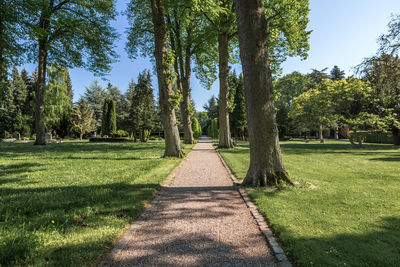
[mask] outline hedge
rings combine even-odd
[[[90,138],[89,141],[92,142],[107,142],[116,143],[129,142],[133,142],[135,141],[125,138]]]
[[[392,133],[388,132],[389,133],[381,132],[374,132],[362,131],[358,131],[357,133],[361,134],[367,139],[364,139],[366,143],[378,143],[393,144],[393,137]]]

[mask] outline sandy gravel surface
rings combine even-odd
[[[228,177],[228,173],[224,168],[210,141],[205,139],[200,141],[175,173],[175,180],[161,191],[161,195],[147,212],[144,221],[125,247],[114,259],[113,266],[274,266],[274,260],[264,238],[250,214],[244,202]]]

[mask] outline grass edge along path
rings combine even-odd
[[[98,144],[77,142],[73,143],[52,144],[42,147],[33,146],[29,144],[0,144],[0,266],[39,266],[46,265],[69,266],[91,266],[96,263],[112,248],[112,244],[125,228],[138,217],[146,204],[152,199],[159,186],[180,163],[182,159],[162,158],[164,144],[159,142],[118,144]],[[189,152],[192,146],[185,146],[185,153]]]
[[[400,161],[400,149],[390,145],[366,144],[362,149],[354,148],[349,144],[338,142],[327,142],[327,144],[294,142],[281,142],[284,162],[290,174],[300,184],[295,188],[286,188],[282,190],[260,189],[247,189],[248,193],[257,205],[262,214],[267,217],[270,226],[276,234],[285,250],[296,265],[303,266],[395,266],[400,260],[400,200],[398,196],[400,185],[399,165]],[[243,179],[246,173],[249,161],[249,151],[248,144],[242,143],[234,150],[218,149],[233,172],[239,179]]]

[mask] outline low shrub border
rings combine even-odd
[[[116,143],[130,142],[134,142],[135,141],[126,138],[91,138],[90,137],[89,142],[99,142]]]

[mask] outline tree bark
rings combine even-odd
[[[190,56],[187,56],[185,62],[185,74],[182,81],[182,101],[180,105],[181,107],[182,120],[184,131],[184,143],[187,144],[194,144],[194,140],[192,127],[191,123],[190,106],[191,105],[190,98],[190,81],[191,73],[190,60]]]
[[[190,52],[191,45],[189,40],[191,34],[191,30],[188,31],[187,41],[186,45],[185,54],[185,60],[184,60],[180,26],[178,22],[178,18],[176,12],[174,13],[175,19],[175,27],[176,49],[176,57],[175,68],[178,75],[178,87],[182,94],[182,101],[180,104],[181,113],[184,132],[184,144],[194,144],[193,130],[191,126],[190,107],[190,89],[191,67],[191,50]],[[173,48],[175,45],[173,43]]]
[[[335,128],[335,140],[339,140],[339,128],[337,125]]]
[[[165,145],[165,150],[164,157],[183,157],[184,155],[181,147],[179,134],[176,121],[175,112],[171,102],[172,94],[172,87],[169,81],[171,75],[168,63],[167,62],[168,57],[167,48],[167,33],[164,18],[163,5],[162,0],[151,0],[152,18],[154,30],[154,36],[155,48],[154,53],[155,57],[159,90],[159,99],[161,114],[161,121],[164,129]]]
[[[81,142],[83,139],[83,135],[84,134],[80,133],[80,138]]]
[[[228,64],[229,56],[228,46],[229,42],[229,37],[227,33],[220,33],[218,36],[218,42],[219,64],[219,82],[220,86],[219,99],[219,147],[224,148],[232,148],[233,146],[231,138],[229,119],[229,80],[229,68]]]
[[[324,143],[323,127],[322,125],[321,125],[320,124],[319,131],[319,135],[320,143]]]
[[[400,129],[396,128],[393,128],[392,131],[393,137],[393,141],[394,145],[399,146],[400,146]]]
[[[36,138],[35,145],[45,145],[46,143],[45,137],[44,112],[44,96],[46,76],[47,60],[47,54],[48,56],[47,47],[47,36],[39,38],[39,51],[38,78],[36,86],[35,99],[35,124]],[[49,24],[48,19],[43,18],[43,14],[41,19],[40,24],[41,29],[47,31]]]
[[[276,114],[274,103],[272,76],[270,68],[270,63],[268,55],[268,36],[269,34],[268,25],[262,5],[259,0],[235,0],[237,16],[240,55],[243,69],[246,102],[247,106],[247,112],[248,130],[250,142],[250,167],[244,180],[243,184],[255,186],[276,185],[282,182],[293,184],[283,164],[281,156],[278,134],[278,130],[276,124]]]

